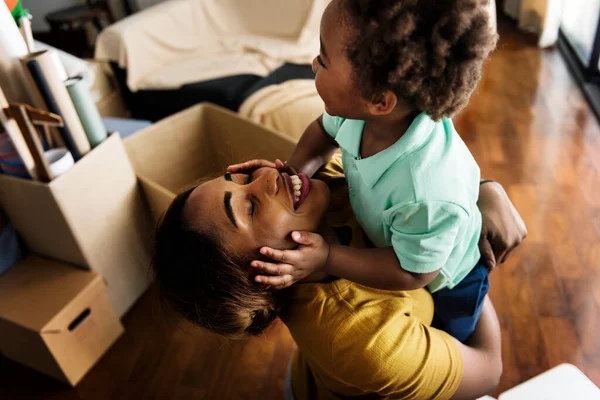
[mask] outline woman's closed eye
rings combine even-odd
[[[256,206],[257,202],[254,196],[249,196],[248,199],[248,214],[251,218],[255,215],[257,208]],[[246,181],[246,185],[250,184],[252,181],[254,172],[250,172],[252,173],[247,174]]]
[[[253,197],[249,197],[248,200],[248,214],[252,219],[256,213],[257,208],[256,205],[257,202],[256,201]]]

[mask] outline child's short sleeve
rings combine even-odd
[[[322,117],[323,126],[327,134],[328,134],[335,139],[339,130],[345,119],[340,117],[334,117],[330,115],[325,111]]]
[[[441,269],[446,263],[456,244],[457,237],[460,227],[469,216],[463,208],[451,202],[433,201],[435,202],[420,202],[394,207],[386,211],[385,219],[390,222],[391,230],[391,239],[392,245],[403,269],[415,273],[428,273]]]

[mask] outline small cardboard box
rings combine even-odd
[[[152,221],[138,185],[137,179],[118,134],[113,134],[106,140],[73,166],[69,171],[47,184],[36,181],[16,178],[0,174],[0,202],[17,230],[31,251],[40,255],[91,269],[105,279],[109,296],[118,315],[122,316],[148,287],[151,277],[149,270]]]
[[[158,221],[176,195],[184,189],[202,178],[216,176],[224,173],[227,166],[233,163],[255,158],[273,160],[277,158],[284,160],[290,156],[295,146],[295,142],[291,138],[248,121],[233,113],[213,105],[200,104],[169,117],[147,128],[124,140],[125,146],[133,166],[141,182],[154,219]]]
[[[123,332],[123,328],[106,294],[102,278],[93,272],[87,271],[65,264],[30,255],[0,278],[0,350],[5,356],[74,386],[111,346]]]

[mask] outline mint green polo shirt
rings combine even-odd
[[[453,288],[473,269],[480,259],[478,244],[482,221],[477,204],[479,192],[480,170],[469,150],[456,131],[451,120],[446,118],[437,122],[424,113],[416,117],[405,134],[390,147],[364,160],[360,156],[360,145],[365,122],[334,117],[324,113],[323,124],[326,131],[341,147],[344,170],[349,188],[351,205],[358,221],[369,238],[376,247],[393,247],[403,269],[415,273],[426,273],[441,269],[440,273],[428,287],[432,292],[444,288]]]

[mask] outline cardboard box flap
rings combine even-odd
[[[210,158],[210,147],[204,129],[204,110],[203,106],[196,106],[193,113],[183,112],[162,120],[124,140],[125,148],[137,175],[148,177],[160,185],[173,192],[178,192],[183,186],[192,183],[199,177],[199,173],[207,169],[207,162]]]
[[[98,275],[66,264],[41,258],[36,256],[29,256],[12,268],[0,278],[0,317],[13,322],[37,332],[41,332],[50,321],[86,287],[96,279],[101,279]]]
[[[124,140],[126,149],[135,171],[139,176],[149,179],[175,194],[203,179],[221,174],[229,164],[256,157],[271,159],[289,157],[295,146],[295,141],[281,134],[246,120],[236,114],[212,105],[200,104],[163,120],[131,136]]]
[[[216,174],[223,174],[230,164],[257,158],[265,159],[273,161],[277,158],[285,160],[290,157],[296,145],[296,141],[289,137],[243,118],[238,115],[227,110],[206,105],[206,121],[205,126],[209,135],[211,147],[210,159],[212,168]]]
[[[104,160],[102,153],[106,154],[111,151],[110,149],[114,147],[117,142],[121,140],[118,133],[112,133],[101,143],[104,145],[95,147],[93,150],[95,157],[84,157],[77,161],[75,165],[76,167],[71,168],[68,172],[52,180],[48,185],[55,188],[70,184],[68,182],[73,179],[74,176],[84,176],[89,179],[90,177],[87,172],[88,171],[93,168],[98,168],[96,158],[100,158]]]
[[[163,213],[168,207],[175,197],[175,193],[159,185],[150,179],[140,175],[138,178],[142,184],[143,189],[146,196],[147,202],[154,221],[159,221]]]
[[[48,189],[48,185],[37,181],[18,178],[0,174],[0,202],[9,215],[12,222],[18,232],[27,242],[29,249],[43,255],[59,259],[63,259],[80,266],[86,266],[88,263],[80,248],[79,244],[63,214],[56,212],[60,207],[53,193]],[[35,201],[36,207],[25,207]],[[57,178],[58,179],[64,178],[69,173]],[[73,169],[78,168],[77,164]]]
[[[148,211],[141,194],[137,178],[118,134],[113,134],[92,151],[94,158],[89,155],[80,160],[76,167],[68,172],[68,180],[61,177],[50,183],[58,203],[64,205],[62,212],[68,222],[75,237],[79,239],[79,245],[91,268],[106,280],[108,293],[119,315],[123,315],[147,287],[151,279],[148,269],[150,261],[150,253],[152,224]]]

